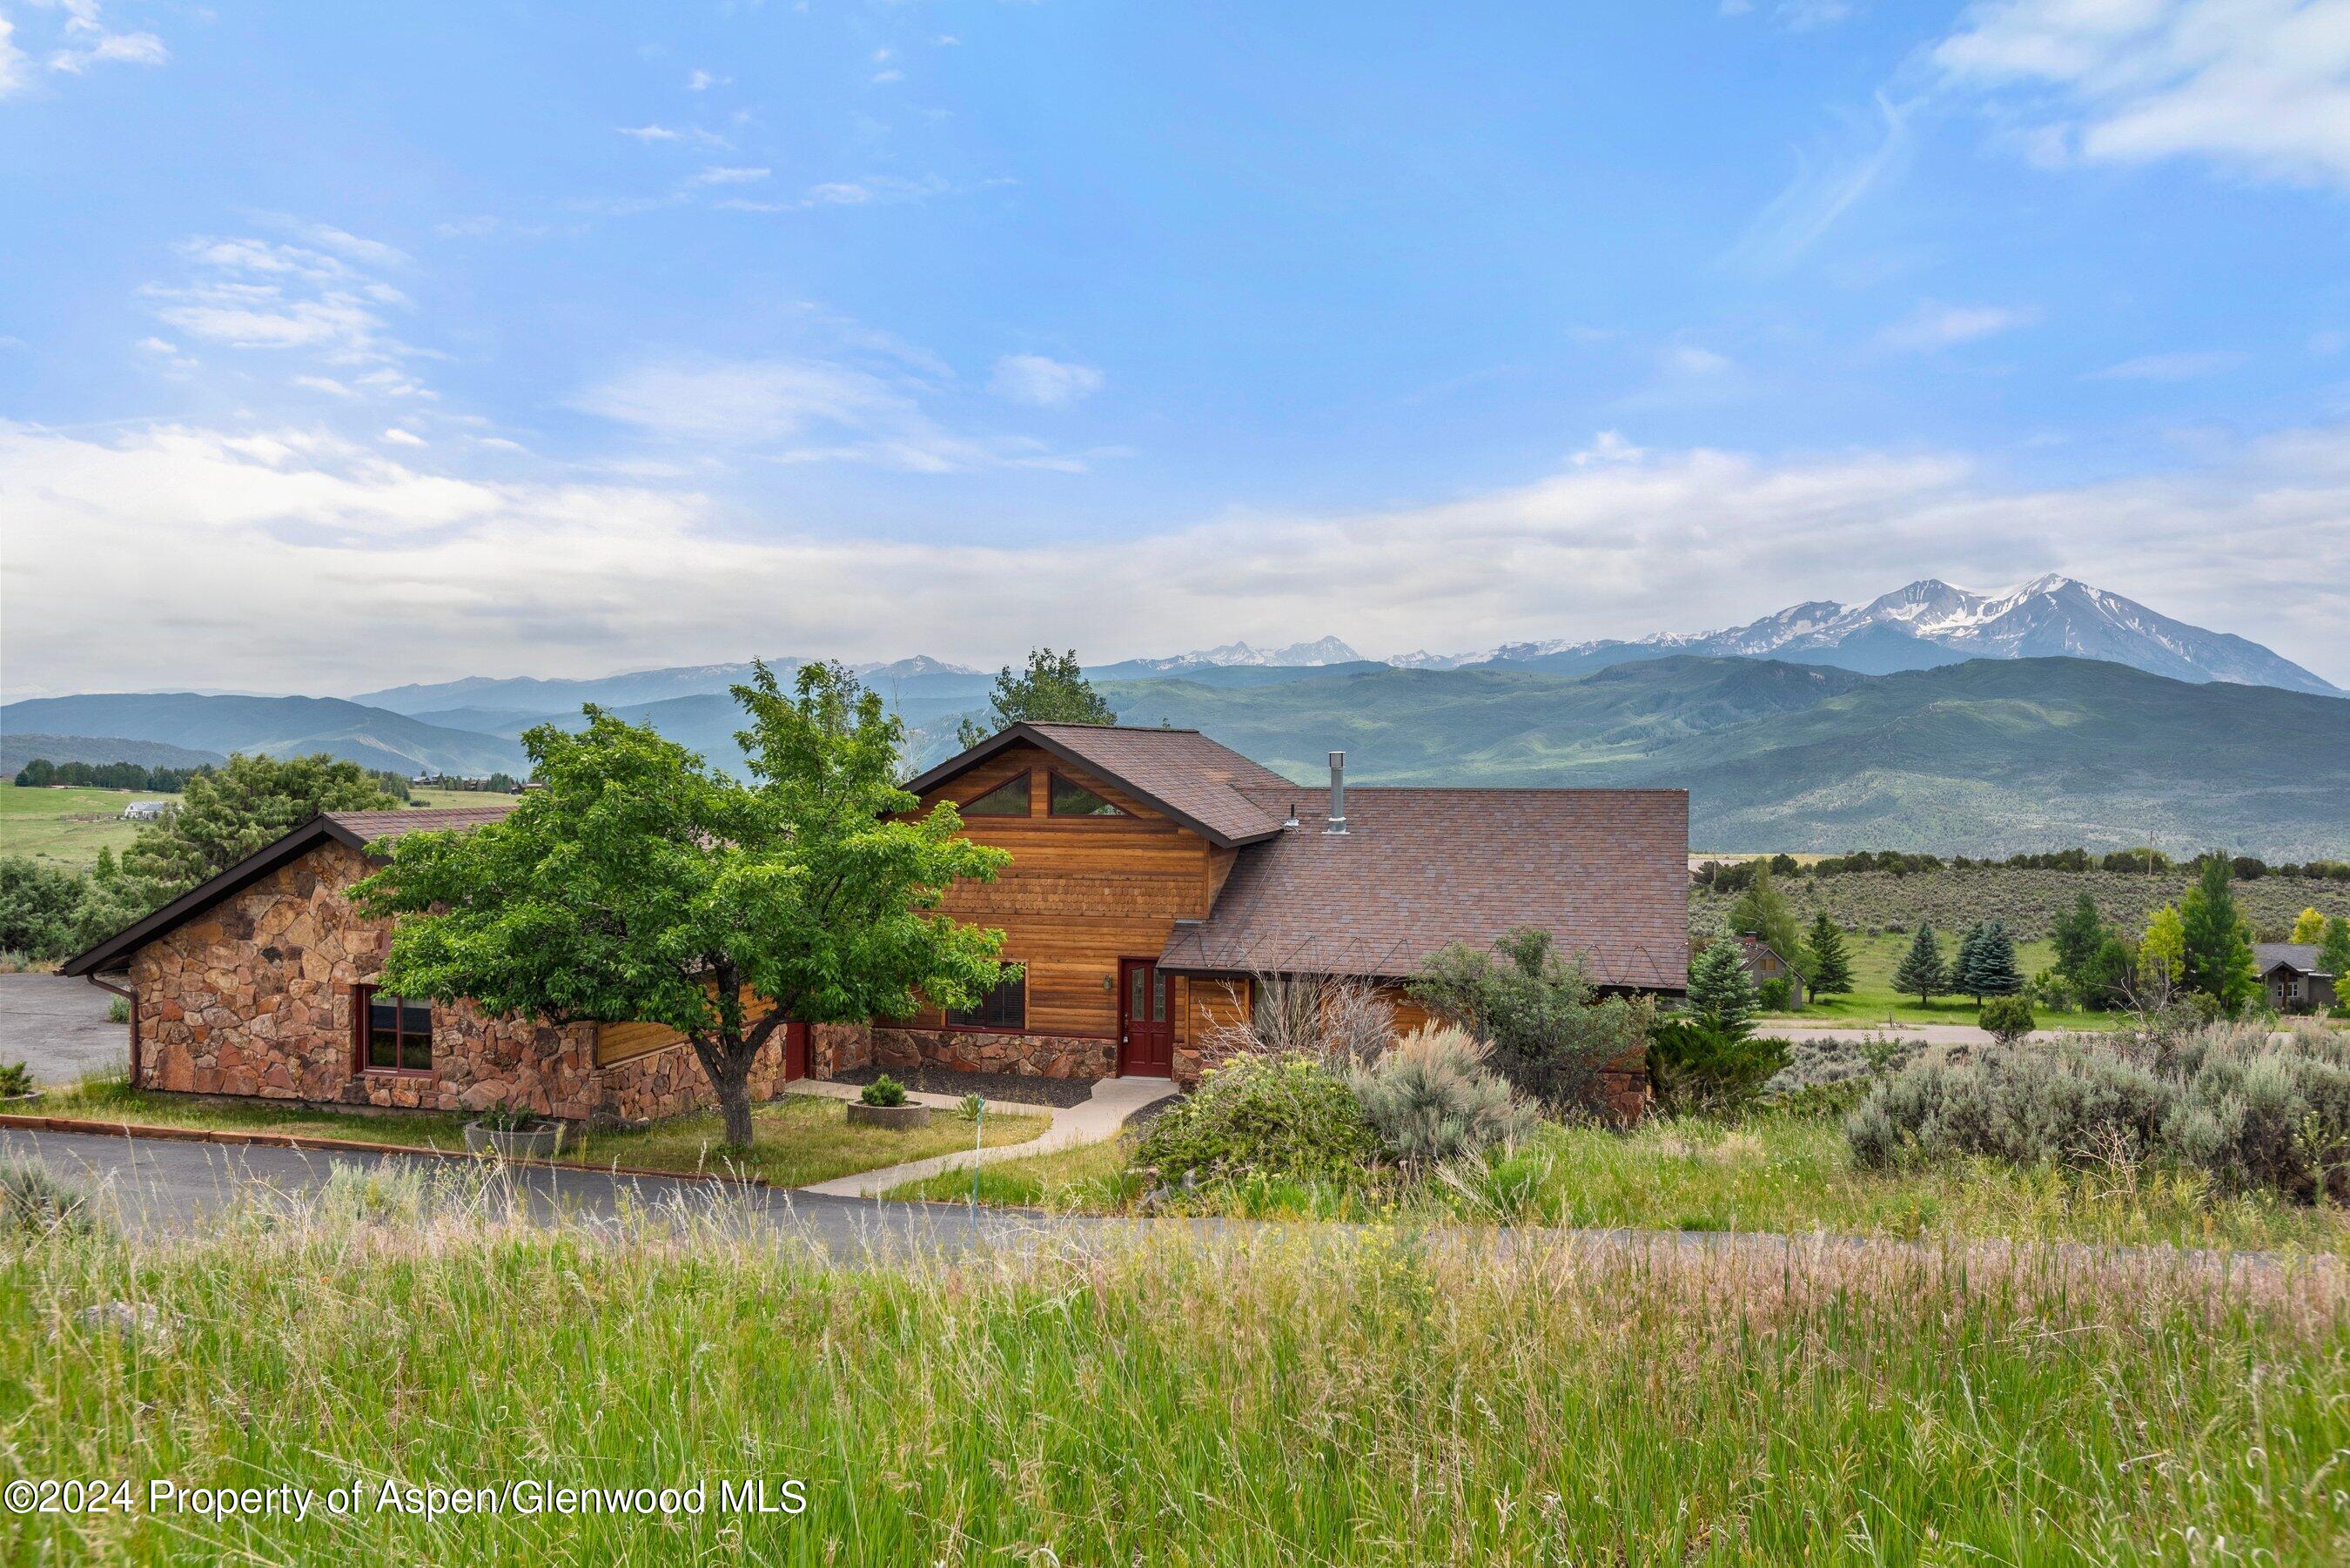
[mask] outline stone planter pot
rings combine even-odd
[[[927,1127],[931,1113],[931,1106],[911,1104],[891,1106],[870,1106],[858,1102],[849,1102],[846,1107],[847,1123],[852,1126],[869,1126],[899,1130],[913,1130]]]
[[[467,1149],[477,1154],[493,1153],[508,1159],[550,1159],[559,1152],[567,1128],[562,1121],[548,1119],[520,1129],[510,1130],[493,1127],[480,1121],[469,1122],[463,1130]]]

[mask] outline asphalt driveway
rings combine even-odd
[[[36,1082],[47,1087],[66,1086],[92,1073],[127,1069],[129,1025],[107,1022],[108,1008],[118,998],[79,979],[43,973],[0,973],[0,1064],[26,1062]]]

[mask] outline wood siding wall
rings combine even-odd
[[[966,804],[1025,773],[1031,788],[1028,817],[966,816],[968,837],[1011,852],[1013,862],[993,884],[962,884],[949,892],[943,909],[958,919],[1004,930],[1003,956],[1027,968],[1027,1033],[1115,1040],[1118,1031],[1117,965],[1120,958],[1157,958],[1178,919],[1205,918],[1235,856],[1150,809],[1107,781],[1060,762],[1038,748],[1019,744],[924,795],[924,809],[944,800]],[[1054,817],[1049,811],[1049,779],[1055,774],[1091,790],[1129,814],[1122,817]],[[1179,1047],[1185,1038],[1190,1000],[1180,977],[1170,977],[1170,1012]],[[934,1012],[915,1022],[934,1028],[944,1021]]]
[[[595,1063],[598,1068],[686,1043],[682,1034],[663,1023],[646,1022],[619,1022],[596,1024]],[[742,992],[746,1024],[765,1016],[773,1008],[773,1003],[745,989]]]

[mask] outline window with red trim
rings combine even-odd
[[[431,1002],[380,992],[373,985],[353,987],[354,1069],[366,1072],[427,1073],[432,1070],[433,1010]]]

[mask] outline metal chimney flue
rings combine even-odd
[[[1344,769],[1346,753],[1342,751],[1333,751],[1328,753],[1330,774],[1327,824],[1325,830],[1326,834],[1345,835],[1348,830],[1345,809],[1345,790]]]

